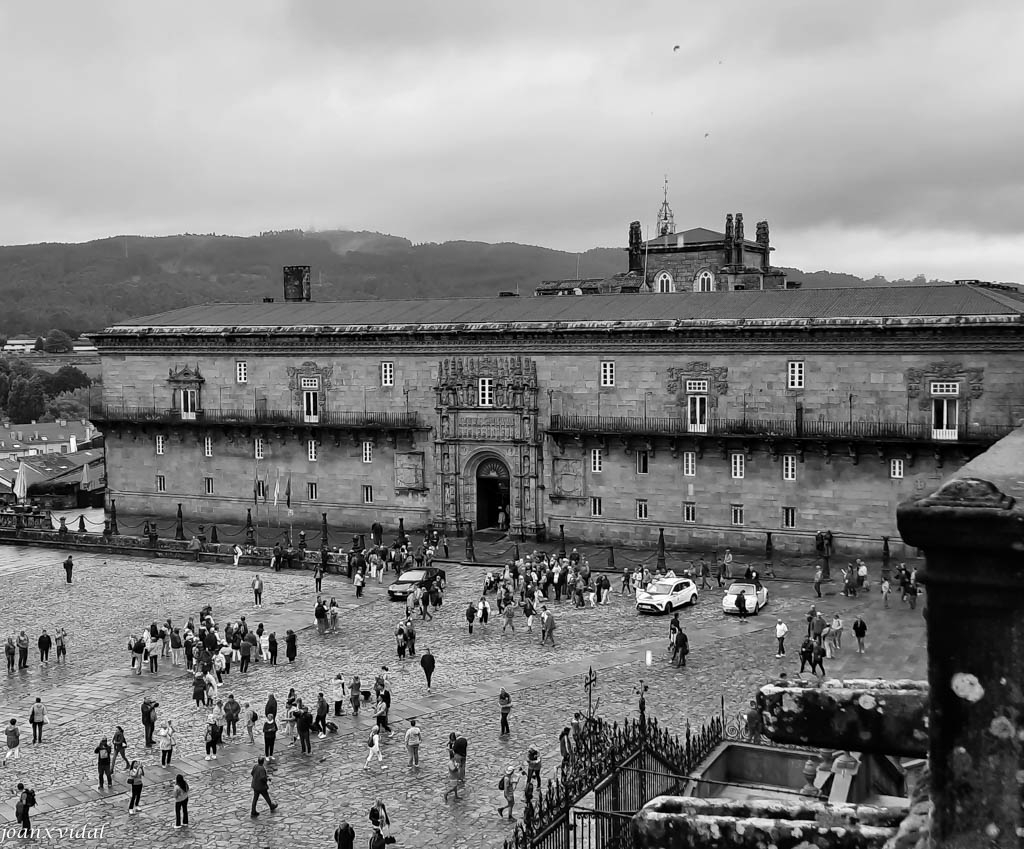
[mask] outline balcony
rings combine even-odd
[[[768,439],[910,442],[922,442],[990,445],[1015,429],[1014,425],[974,425],[953,429],[933,430],[931,423],[906,423],[894,422],[797,420],[787,419],[721,419],[709,418],[698,424],[689,424],[686,419],[677,417],[617,417],[578,415],[552,415],[548,433],[557,436],[610,435],[649,437],[734,437]]]
[[[428,429],[416,412],[340,411],[321,411],[314,422],[300,410],[277,410],[256,408],[206,409],[184,412],[171,408],[107,405],[91,407],[90,418],[96,424],[155,424],[200,427],[211,426],[288,427],[321,428],[348,430],[421,430]]]

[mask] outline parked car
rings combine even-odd
[[[636,609],[640,612],[665,613],[682,606],[696,604],[698,597],[697,587],[691,579],[674,577],[663,577],[649,583],[646,590],[638,590],[636,596]]]
[[[431,567],[410,569],[402,573],[397,580],[388,586],[388,595],[391,600],[402,600],[407,598],[416,586],[427,587],[433,582],[435,578],[439,578],[442,590],[446,585],[446,571],[437,567]]]
[[[746,601],[746,609],[748,614],[756,614],[768,603],[768,590],[762,585],[741,581],[736,581],[730,585],[723,596],[722,605],[723,612],[727,614],[738,613],[736,605],[736,599],[740,592],[744,590]]]

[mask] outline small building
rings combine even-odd
[[[49,510],[69,509],[77,507],[103,507],[106,484],[104,448],[94,448],[67,454],[55,454],[35,455],[13,459],[0,459],[0,503],[14,504],[15,500],[14,487],[20,467],[24,466],[27,488],[25,503]]]
[[[27,424],[16,424],[6,419],[0,422],[0,460],[47,454],[72,454],[91,445],[101,434],[88,419],[74,420],[61,419],[50,423],[31,422]]]

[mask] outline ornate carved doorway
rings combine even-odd
[[[476,515],[476,529],[500,528],[500,515],[503,511],[505,517],[503,530],[507,529],[510,501],[510,473],[508,467],[502,461],[495,459],[486,459],[478,466],[476,474],[477,506]]]

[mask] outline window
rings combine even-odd
[[[655,290],[659,293],[670,293],[675,291],[674,281],[671,274],[666,271],[662,271],[655,277]]]
[[[702,271],[696,278],[694,286],[694,291],[699,292],[710,292],[714,290],[714,275],[709,271]]]
[[[683,502],[683,522],[688,523],[696,523],[696,502]]]
[[[318,458],[318,444],[316,440],[307,440],[307,457],[310,462],[315,462]]]
[[[197,418],[198,404],[198,390],[194,389],[183,389],[180,391],[181,417],[184,420],[194,420]]]
[[[264,480],[256,480],[256,498],[262,498],[265,502],[267,499],[267,482]]]
[[[373,462],[373,445],[372,441],[363,441],[362,446],[362,462],[368,464]]]
[[[215,495],[214,481],[214,477],[204,477],[204,493],[207,495]]]
[[[890,462],[890,479],[904,479],[904,459],[892,459]]]
[[[683,475],[691,477],[696,475],[696,453],[692,451],[685,451],[683,454]]]
[[[320,410],[320,382],[319,377],[304,377],[300,379],[300,388],[302,392],[303,400],[303,412],[304,422],[309,423],[318,423]]]
[[[958,382],[932,382],[930,386],[932,396],[937,396],[958,397],[960,388]]]
[[[648,501],[645,499],[636,499],[636,518],[641,520],[648,519]]]
[[[796,510],[792,507],[782,507],[782,528],[787,529],[794,529],[796,526]]]
[[[243,361],[236,361],[236,383],[247,383],[247,362]]]
[[[601,361],[600,366],[600,387],[615,387],[615,365],[614,361]]]
[[[709,380],[687,380],[685,384],[687,394],[707,394],[709,390]]]
[[[649,468],[649,452],[645,450],[641,451],[637,451],[636,458],[636,468],[637,474],[648,474]]]
[[[745,456],[741,453],[733,453],[731,456],[731,475],[733,479],[743,479],[745,475]]]
[[[707,415],[708,403],[708,399],[707,395],[689,395],[687,399],[688,415],[688,428],[690,432],[702,433],[706,433],[708,428]]]
[[[390,361],[381,362],[381,387],[390,387],[394,386],[394,378],[395,376],[394,363]]]
[[[208,458],[213,457],[213,441],[211,436],[205,436],[204,439],[204,456]]]
[[[362,502],[365,504],[370,504],[374,503],[373,493],[373,489],[372,485],[362,485]]]
[[[787,389],[803,389],[805,385],[805,365],[804,361],[788,361],[787,366]]]
[[[255,459],[260,460],[264,459],[265,453],[265,444],[263,438],[254,438],[254,455]]]
[[[166,439],[165,435],[157,435],[155,438],[155,447],[157,455],[162,455],[165,453]]]
[[[482,407],[491,407],[494,403],[494,378],[480,378],[478,385],[478,404]]]
[[[318,500],[318,486],[317,482],[311,482],[306,483],[306,493],[308,501],[314,501]]]
[[[591,449],[591,471],[594,473],[601,473],[603,469],[603,453],[601,448]]]
[[[601,497],[591,497],[591,517],[601,517],[603,514],[603,505]]]
[[[958,436],[958,399],[949,397],[933,397],[932,402],[932,415],[933,419],[932,430],[932,438],[938,440],[956,440]]]
[[[731,521],[732,525],[744,525],[744,506],[740,504],[733,504],[731,507]]]
[[[161,474],[157,474],[155,480],[155,484],[156,492],[162,493],[166,491],[166,480],[165,475]]]
[[[796,481],[797,477],[797,455],[789,454],[785,454],[782,458],[782,476],[784,481]]]

